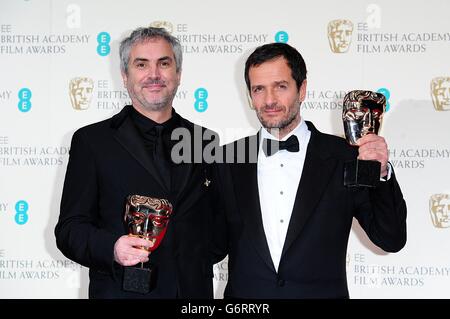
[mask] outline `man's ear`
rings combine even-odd
[[[181,72],[182,74],[181,70],[181,68],[178,73],[177,71],[177,81],[178,87],[181,83]]]
[[[305,100],[306,94],[307,81],[305,78],[302,83],[300,88],[299,89],[299,102],[303,102]]]
[[[250,109],[255,110],[255,106],[254,108],[250,92],[249,91],[248,89],[246,92],[247,101],[249,105]]]
[[[123,81],[125,87],[127,87],[127,75],[123,72],[121,72],[122,77]]]

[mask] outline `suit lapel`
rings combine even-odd
[[[285,242],[283,247],[282,258],[294,241],[301,233],[308,219],[314,211],[335,169],[337,163],[335,159],[329,158],[322,154],[327,154],[325,146],[321,151],[321,146],[320,133],[311,124],[307,122],[311,133],[311,137],[309,142],[304,165],[302,175],[300,180],[288,229]]]
[[[177,198],[180,199],[184,196],[186,190],[190,190],[187,186],[189,181],[194,179],[193,174],[197,172],[193,168],[198,168],[196,164],[195,165],[192,157],[191,163],[181,163],[173,165],[172,174],[172,183],[176,185],[175,189],[179,190],[178,191]],[[191,152],[195,152],[195,142],[201,143],[201,140],[197,141],[195,140],[196,136],[194,132],[195,129],[193,125],[182,117],[180,117],[180,121],[181,127],[185,128],[190,131],[190,136],[183,137],[190,139]],[[183,141],[178,141],[174,140],[176,141],[172,141],[172,147],[178,143]]]
[[[200,179],[196,176],[199,170],[194,170],[195,164],[187,163],[181,163],[175,165],[172,169],[172,185],[174,185],[173,189],[175,189],[179,192],[173,194],[173,202],[177,204],[182,201],[183,201],[183,207],[179,207],[177,205],[178,209],[187,210],[191,204],[185,202],[186,200],[183,196],[187,196],[193,201],[195,198],[191,192],[194,186],[190,187],[186,187],[189,185],[190,186],[193,184],[188,184],[189,181],[197,181]],[[188,190],[190,192],[185,192]]]
[[[118,127],[116,132],[114,136],[117,141],[141,164],[158,183],[160,186],[168,192],[168,191],[160,176],[157,173],[157,169],[154,164],[147,152],[142,142],[142,138],[139,134],[130,117],[131,116],[126,116]]]
[[[275,272],[275,268],[271,256],[264,230],[260,205],[257,177],[257,163],[246,163],[231,164],[231,171],[233,180],[233,184],[235,187],[235,196],[237,200],[238,209],[242,215],[244,223],[251,241],[256,250],[261,257],[271,270]]]

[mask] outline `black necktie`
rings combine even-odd
[[[270,156],[274,154],[279,150],[286,150],[290,152],[298,152],[299,150],[299,144],[298,139],[296,135],[292,135],[285,141],[281,141],[270,139],[264,139],[263,142],[263,149],[266,156]]]
[[[170,172],[170,162],[166,155],[163,138],[163,131],[164,127],[161,125],[155,125],[156,137],[156,141],[154,149],[154,162],[156,167],[158,168],[159,172],[158,172],[162,178],[167,188],[170,190],[171,175]]]

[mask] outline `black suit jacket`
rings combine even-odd
[[[359,188],[346,188],[343,184],[343,165],[345,161],[355,159],[358,151],[346,143],[344,139],[321,133],[311,123],[306,122],[311,133],[304,165],[283,249],[278,271],[274,268],[264,232],[261,214],[257,182],[257,163],[224,164],[219,166],[220,187],[224,200],[222,204],[224,208],[223,218],[217,221],[216,243],[223,253],[228,253],[228,282],[224,295],[233,298],[348,298],[348,292],[346,274],[346,250],[353,217],[357,219],[371,240],[385,251],[392,252],[400,250],[406,243],[406,205],[399,186],[393,174],[389,181],[380,183],[375,189]],[[221,226],[227,224],[227,229]]]
[[[89,268],[90,283],[88,296],[95,298],[213,298],[213,261],[209,254],[212,227],[211,223],[212,205],[210,188],[205,181],[211,181],[209,165],[202,163],[181,163],[172,168],[172,182],[180,192],[176,193],[165,188],[130,116],[131,106],[126,106],[120,113],[107,120],[84,127],[75,132],[73,136],[61,204],[60,217],[55,229],[57,245],[65,256]],[[160,246],[150,254],[150,260],[158,269],[156,288],[146,296],[122,291],[122,280],[123,268],[114,261],[113,250],[114,244],[119,237],[127,233],[123,220],[126,196],[135,194],[169,199],[173,206],[173,211],[166,234]],[[191,132],[195,130],[206,131],[182,118],[180,124]]]

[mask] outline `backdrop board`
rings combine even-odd
[[[245,59],[257,46],[271,42],[286,42],[297,48],[305,58],[308,70],[307,98],[301,107],[302,118],[312,121],[321,131],[343,136],[341,116],[343,96],[350,90],[361,89],[382,92],[389,99],[381,133],[389,144],[390,157],[408,206],[408,239],[405,248],[396,254],[384,253],[371,244],[357,223],[353,224],[347,255],[347,272],[351,298],[450,298],[450,254],[445,246],[450,240],[450,62],[450,2],[446,0],[339,0],[284,0],[280,2],[261,0],[211,2],[204,0],[179,1],[173,0],[159,1],[137,0],[120,1],[94,0],[0,0],[0,298],[87,298],[88,277],[87,269],[65,258],[56,247],[53,230],[56,223],[72,133],[78,128],[105,119],[118,112],[129,100],[119,70],[118,46],[121,39],[138,26],[164,26],[182,42],[184,56],[182,81],[173,104],[179,113],[192,121],[218,131],[223,144],[253,133],[259,128],[257,118],[248,103],[243,73]],[[215,298],[221,298],[227,279],[227,260],[214,266]]]

